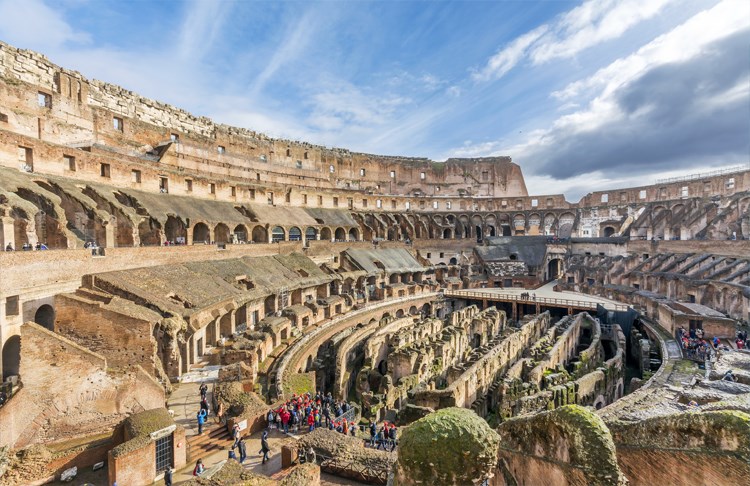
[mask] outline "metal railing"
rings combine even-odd
[[[630,307],[624,304],[595,302],[573,299],[549,298],[544,297],[522,296],[515,294],[505,294],[497,292],[486,292],[466,290],[445,290],[445,296],[455,298],[471,298],[485,300],[490,300],[508,302],[515,302],[525,304],[536,304],[559,307],[571,307],[592,310],[596,310],[599,304],[610,310],[621,311],[627,311]]]
[[[736,173],[750,170],[750,164],[746,165],[741,165],[702,173],[698,173],[675,177],[655,180],[655,184],[666,184],[675,182],[690,181],[706,178]]]

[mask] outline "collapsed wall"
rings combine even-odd
[[[139,366],[120,368],[109,367],[106,358],[88,350],[34,323],[25,323],[21,329],[21,386],[12,399],[0,409],[0,445],[17,449],[33,444],[42,444],[110,432],[125,418],[131,414],[142,410],[163,407],[165,399],[163,387]]]

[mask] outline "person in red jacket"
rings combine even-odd
[[[307,423],[309,427],[309,432],[311,432],[313,431],[315,427],[315,423],[314,416],[312,413],[310,413],[307,418]]]
[[[290,415],[288,411],[284,408],[281,412],[281,418],[282,424],[284,431],[285,434],[288,434],[289,426]]]

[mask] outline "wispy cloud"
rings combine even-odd
[[[87,33],[74,30],[67,22],[59,10],[52,9],[39,0],[0,0],[0,38],[13,40],[19,47],[33,47],[42,50],[49,50],[58,48],[67,43],[82,44],[90,44],[91,38]]]
[[[179,33],[178,51],[182,59],[200,59],[209,51],[219,36],[224,25],[233,7],[233,1],[229,0],[216,1],[208,0],[193,0],[186,4],[186,14]]]
[[[674,0],[590,0],[560,16],[553,23],[542,25],[514,39],[489,59],[484,67],[474,71],[472,77],[477,81],[488,81],[502,77],[524,60],[529,60],[534,64],[540,64],[556,59],[573,57],[580,52],[603,42],[617,38],[643,21],[655,16]]]
[[[282,67],[299,58],[309,46],[314,37],[316,30],[315,26],[319,24],[316,11],[311,9],[302,16],[292,23],[287,26],[286,30],[281,42],[268,62],[265,67],[255,79],[250,90],[250,97],[255,98],[262,92],[266,85]]]

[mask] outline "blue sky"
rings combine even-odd
[[[509,154],[524,170],[531,194],[565,193],[571,201],[592,190],[650,183],[659,178],[750,163],[750,2],[739,0],[656,0],[416,2],[312,2],[210,1],[0,0],[0,39],[13,45],[40,51],[56,63],[213,119],[282,137],[377,154],[423,156],[438,159]]]

